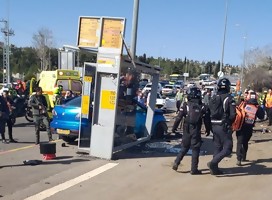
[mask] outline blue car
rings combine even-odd
[[[63,140],[67,142],[72,142],[78,138],[80,123],[81,101],[81,97],[76,97],[63,105],[59,105],[55,106],[52,112],[53,116],[52,122],[50,123],[50,127],[52,132],[60,135]],[[140,103],[133,99],[133,105],[129,105],[131,109],[127,109],[122,112],[122,116],[117,116],[117,118],[121,119],[121,124],[125,124],[122,120],[123,115],[131,118],[133,122],[133,131],[137,138],[144,136],[146,116],[147,112],[146,106]],[[166,120],[163,114],[163,110],[156,110],[154,116],[153,121],[152,132],[152,136],[158,138],[163,137],[164,134],[167,133],[167,129]],[[91,120],[83,119],[81,121],[81,128],[90,128],[91,124]],[[117,122],[117,127],[119,126]]]
[[[50,126],[52,133],[55,133],[59,135],[64,141],[68,142],[72,142],[76,139],[78,138],[79,132],[80,123],[81,103],[81,96],[79,96],[69,101],[63,105],[59,105],[55,106],[52,112],[53,118],[50,124]],[[92,122],[88,120],[83,118],[81,121],[81,126],[84,127],[89,127],[91,123]]]

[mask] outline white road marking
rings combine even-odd
[[[120,163],[109,163],[86,173],[80,176],[73,179],[67,181],[58,185],[43,191],[35,195],[29,197],[24,200],[42,200],[54,195],[59,192],[65,190],[82,182],[92,178],[114,167],[118,165]]]

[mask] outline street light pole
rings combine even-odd
[[[134,0],[133,17],[132,27],[131,44],[131,53],[132,59],[135,59],[136,55],[136,51],[137,35],[138,22],[139,2],[141,0]]]
[[[224,33],[223,39],[222,52],[220,67],[220,68],[221,73],[223,69],[224,55],[225,41],[226,33],[227,25],[228,11],[228,0],[226,0],[226,9],[225,18]]]
[[[247,40],[247,36],[246,35],[243,37],[244,41],[244,48],[243,57],[243,61],[241,73],[241,89],[242,91],[242,87],[244,80],[244,70],[246,63],[246,48]]]

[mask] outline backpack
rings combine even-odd
[[[209,108],[211,113],[210,116],[211,114],[211,119],[214,120],[222,120],[224,116],[225,110],[225,105],[228,98],[227,96],[223,101],[220,95],[215,95],[213,96],[212,96],[209,102]]]
[[[185,120],[187,123],[195,125],[199,123],[199,122],[202,117],[202,109],[201,105],[200,105],[197,103],[188,102],[187,109],[187,114]]]
[[[236,116],[234,122],[232,124],[232,130],[235,131],[239,131],[241,128],[245,120],[246,113],[245,110],[245,103],[243,102],[241,102],[240,105],[236,106]]]

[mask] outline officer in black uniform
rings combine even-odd
[[[9,118],[9,110],[7,104],[5,100],[1,95],[0,97],[0,132],[2,139],[2,143],[7,143],[6,139],[5,138],[5,126],[6,122]]]
[[[213,140],[215,148],[213,158],[207,165],[212,175],[219,175],[224,173],[218,168],[219,162],[225,157],[232,153],[233,143],[231,126],[236,116],[236,107],[235,109],[236,104],[230,93],[231,82],[227,78],[223,78],[218,81],[217,86],[217,90],[218,90],[217,94],[212,97],[209,104],[209,108],[211,113],[211,119],[213,136]],[[221,107],[223,112],[220,119],[215,119],[212,115],[214,108],[215,103],[214,100],[222,102]]]
[[[48,134],[49,141],[53,141],[52,136],[49,125],[49,120],[47,111],[47,107],[48,107],[46,99],[44,95],[42,95],[42,88],[40,87],[38,87],[35,89],[36,93],[31,96],[29,100],[29,104],[32,108],[33,112],[33,117],[35,124],[36,143],[37,144],[41,143],[40,142],[40,129],[41,123],[44,123],[45,126]]]
[[[206,128],[207,135],[209,134],[211,125],[210,124],[210,117],[209,110],[202,104],[201,97],[201,92],[199,88],[193,86],[186,91],[188,102],[185,102],[179,112],[179,118],[176,119],[174,125],[179,123],[180,118],[185,117],[183,127],[182,146],[181,150],[177,156],[172,169],[176,171],[178,168],[178,166],[183,158],[192,146],[192,153],[191,174],[194,175],[201,174],[201,171],[198,170],[199,157],[200,149],[202,143],[201,136],[201,129],[202,121],[203,117]]]

